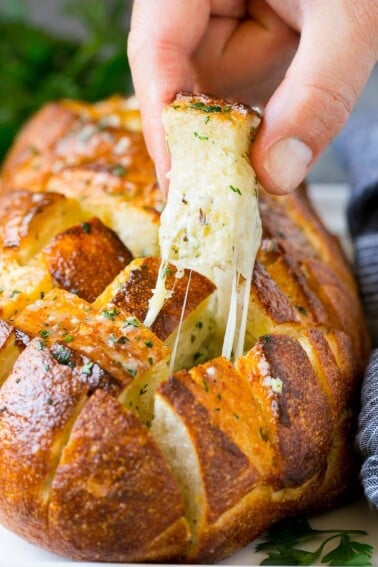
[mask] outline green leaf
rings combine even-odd
[[[304,541],[311,538],[312,536],[316,535],[317,531],[312,529],[308,521],[304,518],[299,517],[297,518],[291,518],[285,521],[282,521],[275,524],[267,530],[263,537],[264,541],[256,545],[256,551],[261,551],[278,546],[292,546],[296,544],[300,541]]]
[[[368,544],[362,544],[352,540],[350,536],[346,533],[342,533],[340,536],[339,544],[332,550],[323,557],[322,562],[329,565],[371,565],[371,556],[374,548]]]
[[[296,518],[280,522],[270,528],[263,537],[263,541],[255,546],[256,551],[263,551],[267,553],[267,557],[262,561],[260,565],[312,565],[320,559],[324,550],[333,540],[337,540],[337,545],[322,558],[322,563],[330,565],[371,565],[371,558],[374,548],[368,544],[359,542],[352,538],[368,535],[364,530],[314,530],[305,518]],[[315,542],[319,538],[324,539],[313,552],[294,547],[300,542]]]

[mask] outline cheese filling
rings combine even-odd
[[[209,113],[194,105],[185,106],[173,104],[166,109],[163,118],[171,157],[170,186],[167,203],[162,215],[159,235],[162,263],[145,322],[147,326],[151,325],[167,298],[167,291],[164,284],[164,271],[170,261],[179,271],[186,268],[198,271],[214,282],[217,287],[216,318],[219,336],[223,338],[222,354],[228,358],[243,354],[250,290],[254,262],[261,239],[261,224],[258,209],[258,184],[249,161],[250,137],[259,119],[253,114],[241,114],[235,110]]]

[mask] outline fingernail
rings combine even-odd
[[[268,150],[263,165],[274,184],[278,186],[283,192],[288,193],[294,190],[303,180],[313,156],[311,149],[303,142],[295,138],[286,138],[275,142]]]

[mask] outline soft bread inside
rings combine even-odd
[[[261,227],[257,203],[258,185],[249,160],[249,149],[253,132],[259,122],[259,117],[249,109],[224,104],[210,104],[205,97],[182,96],[166,108],[163,119],[172,163],[168,201],[162,214],[159,236],[163,271],[167,262],[172,262],[180,271],[184,268],[195,269],[206,276],[217,285],[216,317],[220,342],[224,336],[223,353],[228,357],[243,353],[250,285],[254,261],[261,238]],[[159,278],[146,322],[147,326],[152,323],[165,299],[164,288],[164,278]]]
[[[205,509],[205,497],[201,473],[196,451],[184,422],[167,400],[157,392],[155,399],[155,418],[152,425],[151,432],[169,463],[179,483],[183,497],[185,509],[185,516],[189,524],[192,535],[192,545],[194,545],[200,531]]]

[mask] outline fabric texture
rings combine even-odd
[[[364,460],[361,472],[361,477],[366,496],[373,505],[378,508],[378,105],[367,113],[359,112],[354,114],[335,143],[335,147],[349,175],[352,191],[347,211],[348,223],[354,243],[354,267],[374,346],[365,374],[362,392],[357,444],[362,454]]]

